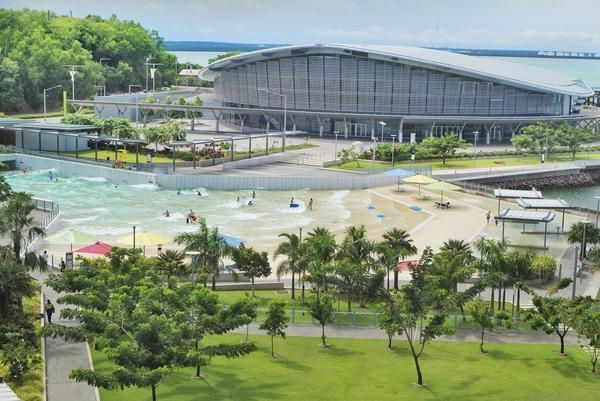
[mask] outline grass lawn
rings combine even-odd
[[[124,155],[120,152],[118,157],[120,161],[125,161],[128,163],[135,163],[136,159],[136,155],[135,150]],[[114,150],[98,150],[98,160],[104,160],[108,157],[112,160],[114,160]],[[79,158],[84,158],[95,159],[95,149],[88,149],[86,150],[82,150],[78,152]],[[155,163],[167,163],[172,162],[172,158],[158,155],[152,156],[152,161]],[[140,151],[139,159],[140,163],[146,163],[146,154]],[[75,157],[75,152],[64,152],[64,154]],[[176,162],[181,162],[184,160],[176,159]]]
[[[0,364],[0,376],[4,377],[7,383],[15,392],[19,398],[25,401],[42,401],[44,373],[44,366],[42,361],[32,367],[19,381],[12,380],[8,380],[6,368]],[[34,283],[36,290],[34,296],[23,299],[23,305],[25,313],[33,322],[36,330],[40,330],[40,321],[39,317],[40,309],[40,287],[38,283]],[[39,339],[38,344],[39,347]]]
[[[448,159],[444,165],[441,160],[437,161],[416,162],[414,163],[402,161],[394,164],[399,167],[415,165],[418,166],[431,166],[432,169],[458,169],[469,168],[496,167],[516,165],[534,165],[540,163],[539,156],[535,156],[515,157],[517,156],[505,157],[491,157],[470,159]],[[387,168],[391,168],[391,163],[374,163],[367,161],[359,161],[360,167],[357,167],[354,160],[331,167],[332,168],[345,169],[350,170]],[[576,160],[600,159],[600,152],[583,152],[576,155]],[[564,154],[554,154],[549,156],[548,161],[550,163],[554,162],[571,161],[571,154]]]
[[[567,347],[568,358],[555,355],[557,345],[487,344],[488,354],[479,354],[477,343],[435,342],[429,345],[420,360],[426,388],[418,388],[414,385],[416,378],[412,357],[404,341],[395,341],[395,350],[388,351],[383,340],[330,339],[331,346],[325,349],[319,346],[319,338],[289,337],[285,340],[276,339],[275,348],[278,359],[271,359],[269,336],[250,336],[258,344],[258,351],[248,356],[233,360],[217,357],[210,366],[204,368],[205,380],[194,380],[192,368],[177,370],[157,388],[158,401],[249,400],[323,401],[370,400],[487,400],[597,400],[600,377],[588,373],[590,364],[587,355],[577,347]],[[115,391],[100,390],[101,401],[151,400],[150,389],[129,388]],[[110,363],[101,352],[93,351],[95,369],[101,373],[110,373]],[[242,339],[241,335],[227,335],[228,341]]]

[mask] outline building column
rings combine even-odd
[[[344,138],[347,139],[348,137],[348,128],[347,123],[345,117],[344,120]]]
[[[191,125],[191,131],[194,131],[195,129],[195,120],[193,116],[191,116],[191,121],[190,119]]]
[[[399,122],[398,137],[398,143],[403,143],[403,118],[401,118]]]
[[[324,126],[320,125],[319,132],[319,136],[322,137],[323,137],[323,127]]]

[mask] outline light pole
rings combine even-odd
[[[196,257],[202,253],[198,251],[188,251],[184,253],[186,254],[186,255],[191,257],[192,261],[191,265],[192,269],[192,282],[194,286],[195,284],[195,267]]]
[[[335,143],[334,152],[335,150],[334,156],[334,160],[337,161],[337,143],[338,139],[339,131],[334,131],[335,139]]]
[[[71,78],[72,84],[72,100],[75,100],[75,78],[76,72],[77,74],[76,68],[82,67],[82,65],[65,65],[65,67],[69,67],[70,68],[69,73]]]
[[[477,148],[477,143],[479,132],[477,130],[473,132],[474,136],[474,145],[473,158],[475,158]]]
[[[573,270],[572,289],[572,299],[575,299],[576,295],[576,281],[578,262],[577,264],[578,258],[578,250],[577,245],[574,245],[574,255],[575,253]]]
[[[46,122],[47,118],[47,113],[46,96],[47,92],[53,89],[59,88],[63,86],[61,85],[57,85],[52,87],[44,89],[43,92],[43,108],[44,118],[44,122]]]
[[[133,228],[133,247],[135,250],[136,246],[136,226],[134,223]]]
[[[373,163],[375,161],[376,145],[377,138],[375,137],[371,138],[373,139],[372,158]]]
[[[392,167],[396,166],[395,165],[395,139],[397,135],[395,134],[393,134],[391,135],[392,139]]]
[[[136,129],[138,126],[138,95],[136,92],[135,97],[135,123]],[[128,87],[128,91],[130,95],[131,93],[131,88],[134,87],[139,87],[141,90],[143,86],[135,84],[130,84]]]
[[[377,122],[381,125],[381,140],[382,144],[384,140],[384,128],[386,125],[387,124],[383,121],[382,121]]]
[[[285,150],[286,141],[287,121],[287,95],[273,91],[267,88],[257,88],[257,90],[265,91],[267,93],[273,94],[282,97],[284,101],[284,115],[283,126],[282,147],[282,152],[286,151]]]
[[[583,266],[583,261],[585,257],[586,239],[586,231],[587,225],[591,223],[591,221],[586,219],[580,222],[583,224],[583,229],[581,247],[581,253],[580,260]]]

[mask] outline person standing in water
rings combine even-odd
[[[313,206],[313,198],[310,198],[307,209],[310,210],[312,210]]]
[[[255,199],[256,198],[256,194],[254,190],[252,192],[252,198]]]
[[[291,208],[294,203],[294,197],[292,197],[290,201],[290,206]]]

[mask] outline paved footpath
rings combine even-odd
[[[486,342],[505,343],[548,344],[558,344],[559,340],[556,335],[547,335],[542,332],[497,330],[499,331],[486,332],[485,337]],[[325,331],[327,338],[373,339],[387,340],[387,337],[381,329],[371,326],[339,326],[327,325]],[[290,324],[286,330],[286,336],[321,337],[321,326],[314,324]],[[480,332],[477,330],[462,329],[457,331],[455,335],[438,337],[435,341],[480,342]],[[265,334],[265,332],[258,329],[259,323],[252,323],[249,328],[249,334]],[[577,337],[570,331],[565,339],[565,343],[571,345],[577,344]],[[245,327],[237,330],[241,334],[247,332]],[[399,335],[396,339],[403,339]]]
[[[86,343],[68,343],[59,338],[47,338],[45,351],[46,361],[47,401],[97,401],[96,392],[95,388],[85,383],[78,383],[68,377],[70,373],[75,368],[90,368]],[[60,319],[60,312],[63,306],[55,302],[59,296],[52,288],[43,285],[42,289],[44,297],[44,303],[48,298],[55,305],[56,311],[53,317],[53,323],[72,326],[78,324],[71,320],[64,320]],[[34,277],[40,281],[45,279],[48,274],[35,274]]]

